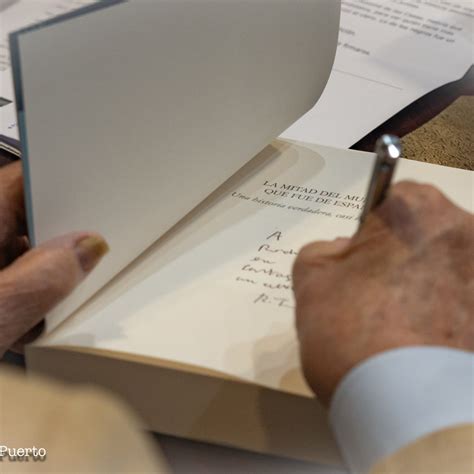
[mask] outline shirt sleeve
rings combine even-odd
[[[336,390],[330,409],[330,421],[347,466],[354,473],[366,473],[380,460],[394,453],[423,436],[453,426],[474,422],[474,353],[439,347],[421,346],[390,350],[368,359],[347,374]]]

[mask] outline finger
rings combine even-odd
[[[331,241],[319,241],[309,244],[302,248],[298,255],[298,258],[303,260],[307,263],[312,263],[316,259],[323,257],[332,257],[336,256],[340,254],[346,249],[350,242],[350,238],[337,238]]]
[[[23,190],[23,181],[20,161],[0,168],[0,254],[3,249],[10,241],[12,237],[26,234],[26,229]]]
[[[44,329],[44,321],[42,321],[31,329],[11,346],[9,350],[18,354],[24,354],[24,349],[25,345],[29,344],[38,338],[41,334]]]
[[[309,269],[322,268],[324,264],[342,257],[350,245],[351,239],[345,238],[338,238],[332,241],[319,241],[306,245],[299,253],[293,267],[293,283],[296,292],[308,275]]]
[[[27,236],[24,235],[19,237],[15,238],[11,246],[10,253],[12,260],[12,262],[18,258],[29,250],[30,250],[30,244],[29,240]]]
[[[25,236],[21,236],[19,237],[13,237],[9,245],[8,244],[1,255],[0,253],[0,270],[14,262],[18,258],[31,248],[30,247],[28,238]]]
[[[12,344],[42,320],[45,315],[74,289],[77,285],[95,266],[109,249],[102,237],[95,234],[85,233],[76,233],[49,242],[26,253],[5,270],[0,273],[0,353]]]

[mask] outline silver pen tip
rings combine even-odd
[[[376,144],[375,151],[378,157],[382,158],[391,159],[397,159],[401,157],[402,153],[402,146],[400,140],[397,136],[391,135],[382,135],[378,140]]]

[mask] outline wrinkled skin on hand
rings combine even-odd
[[[430,186],[404,182],[393,187],[385,202],[369,216],[360,231],[351,239],[340,239],[330,242],[316,242],[303,248],[294,264],[294,286],[297,305],[296,316],[303,368],[309,384],[324,403],[328,404],[341,379],[355,366],[371,356],[386,350],[412,345],[435,345],[474,351],[474,217],[451,203],[441,192]]]
[[[30,251],[27,240],[23,196],[23,183],[20,162],[0,167],[0,359],[6,350],[15,345],[18,350],[23,343],[32,339],[38,332],[39,325],[46,314],[75,288],[93,268],[107,251],[107,245],[99,235],[87,232],[73,233],[48,242]]]

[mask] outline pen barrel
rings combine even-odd
[[[383,161],[379,166],[378,174],[379,178],[374,184],[372,188],[372,209],[368,209],[369,212],[375,208],[380,205],[385,198],[388,192],[392,179],[395,167]]]
[[[363,211],[360,218],[360,225],[362,225],[369,213],[382,203],[386,196],[393,178],[394,172],[402,152],[400,142],[398,138],[390,135],[384,135],[378,141],[376,147],[376,158],[371,180],[367,194],[366,201]]]

